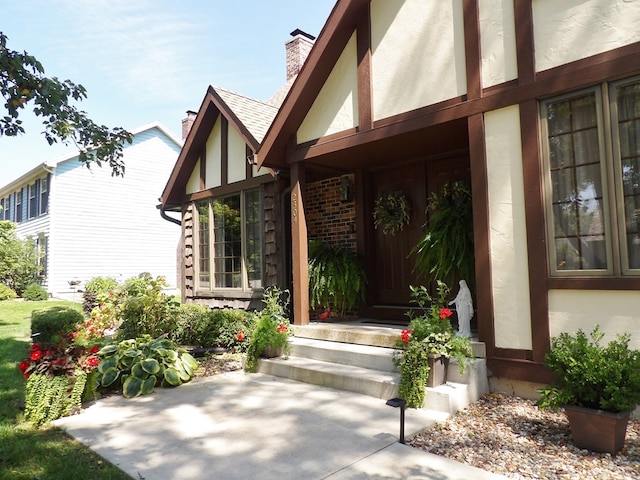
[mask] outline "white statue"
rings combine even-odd
[[[460,289],[455,299],[449,302],[449,306],[455,303],[455,308],[457,313],[458,323],[458,335],[467,338],[471,338],[472,336],[470,328],[470,321],[474,312],[471,293],[465,280],[460,280],[459,283]]]

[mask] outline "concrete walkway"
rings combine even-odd
[[[400,410],[385,405],[384,400],[259,374],[247,375],[240,371],[198,379],[175,389],[157,389],[153,394],[129,400],[119,396],[105,398],[86,408],[81,414],[57,420],[55,424],[137,480],[262,479],[380,479],[497,480],[505,478],[398,443]],[[422,411],[407,409],[406,414],[406,437],[433,425],[437,419]]]

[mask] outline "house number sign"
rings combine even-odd
[[[291,196],[292,212],[292,220],[293,224],[297,224],[298,222],[298,197],[296,192],[292,192]]]

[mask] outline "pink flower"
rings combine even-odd
[[[441,308],[440,311],[440,319],[444,319],[449,317],[452,315],[452,311],[450,309],[446,308]]]
[[[412,332],[413,331],[408,329],[406,330],[402,330],[401,335],[401,339],[404,343],[408,343]]]

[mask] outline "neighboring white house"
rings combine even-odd
[[[132,130],[133,142],[122,150],[125,169],[124,177],[113,177],[108,166],[87,168],[80,163],[76,154],[41,164],[0,189],[1,219],[17,222],[17,233],[20,238],[32,237],[44,251],[44,286],[51,295],[60,296],[74,292],[94,276],[111,276],[120,281],[147,271],[154,276],[164,275],[171,288],[176,288],[176,250],[180,236],[180,227],[163,219],[157,207],[159,196],[181,149],[182,142],[158,122]]]

